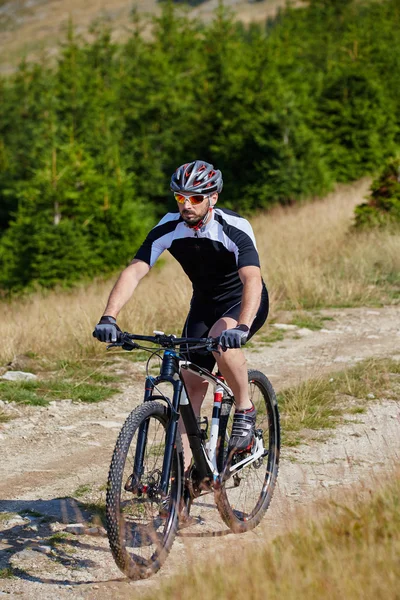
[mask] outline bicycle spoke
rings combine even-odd
[[[216,495],[217,503],[222,516],[227,523],[233,530],[244,531],[256,526],[267,508],[271,498],[277,472],[279,441],[279,420],[273,390],[265,376],[257,372],[249,372],[257,375],[249,379],[249,396],[257,411],[255,444],[253,448],[255,453],[259,441],[256,437],[262,435],[262,441],[265,452],[261,457],[241,467],[223,484],[222,489]],[[251,452],[234,455],[232,465],[251,456]],[[232,408],[227,427],[228,434],[231,430],[233,417],[233,409]]]

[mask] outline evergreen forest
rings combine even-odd
[[[89,279],[127,265],[148,230],[166,210],[177,210],[169,186],[170,176],[179,164],[201,158],[214,164],[224,175],[223,205],[246,215],[273,205],[294,203],[329,191],[336,182],[347,182],[378,171],[387,160],[396,156],[400,145],[400,0],[373,1],[353,0],[311,0],[306,7],[282,9],[275,18],[261,24],[242,25],[220,6],[211,24],[198,23],[171,3],[164,4],[161,16],[153,19],[151,36],[147,25],[133,13],[128,39],[117,44],[105,23],[94,24],[89,40],[78,37],[71,24],[55,61],[22,62],[15,73],[0,79],[0,285],[3,295],[40,286],[68,285],[82,278]]]

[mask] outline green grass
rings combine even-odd
[[[0,569],[0,579],[10,579],[15,577],[13,569],[11,567],[8,567]]]
[[[150,358],[151,354],[151,353],[148,352],[143,350],[135,350],[131,351],[127,351],[120,354],[120,357],[129,360],[133,362],[145,362]],[[156,347],[153,348],[156,349]]]
[[[42,380],[44,381],[24,382],[16,382],[0,381],[0,394],[1,398],[9,402],[14,402],[22,404],[37,406],[46,406],[50,401],[55,400],[70,399],[74,401],[78,401],[90,403],[95,403],[106,399],[120,391],[116,388],[106,387],[105,385],[55,380]]]
[[[263,328],[262,333],[256,334],[254,340],[257,344],[270,345],[284,340],[287,334],[293,334],[289,337],[292,339],[299,339],[301,336],[296,335],[293,331],[271,327],[275,320],[273,318],[268,324],[266,328]],[[324,322],[334,320],[333,317],[323,316],[318,313],[312,313],[302,312],[294,315],[289,323],[300,328],[306,328],[312,330],[321,330],[324,326]],[[252,347],[251,342],[245,346],[248,347]]]
[[[400,390],[400,362],[387,359],[380,360],[367,360],[347,370],[330,375],[312,379],[303,382],[297,386],[286,389],[278,394],[278,403],[280,408],[282,423],[283,444],[287,446],[299,444],[303,439],[302,430],[306,429],[317,430],[335,427],[341,420],[344,413],[358,414],[364,412],[366,403],[378,398],[398,398]]]
[[[43,514],[37,511],[31,509],[27,509],[23,511],[22,510],[20,514],[23,516],[27,516],[36,517],[43,517]]]
[[[269,328],[266,333],[262,335],[257,338],[257,341],[263,344],[270,345],[276,342],[281,341],[284,339],[284,332],[281,330],[273,328]]]
[[[96,383],[105,383],[103,384],[112,383],[120,382],[121,378],[120,376],[111,375],[104,373],[92,373],[91,378],[90,376],[91,381],[92,381]]]
[[[320,430],[321,429],[334,427],[336,422],[343,412],[339,407],[335,397],[334,389],[327,378],[321,378],[306,381],[297,386],[285,390],[278,394],[278,404],[280,407],[282,423],[282,443],[287,446],[290,445],[296,445],[302,441],[301,430],[306,429]]]
[[[16,382],[0,381],[0,397],[6,401],[35,406],[46,406],[51,400],[69,399],[76,401],[91,403],[99,402],[108,398],[120,390],[112,384],[120,381],[123,377],[114,375],[108,371],[116,362],[110,357],[105,360],[62,360],[55,362],[38,361],[28,370],[40,373],[41,379],[33,382]],[[8,418],[0,413],[0,423]],[[37,358],[32,354],[32,359]]]
[[[91,513],[92,517],[92,522],[94,526],[99,526],[105,524],[106,510],[105,501],[104,497],[103,497],[96,500],[84,502],[79,500],[79,507],[83,510]]]
[[[61,551],[63,557],[66,554],[74,554],[77,552],[77,548],[70,543],[74,537],[66,532],[60,531],[55,533],[47,539],[46,543],[52,547],[53,551],[53,559],[56,561],[60,560],[60,555],[57,555],[57,550]]]
[[[4,411],[0,411],[0,423],[5,423],[11,420],[11,416],[6,414]]]
[[[4,512],[0,512],[0,523],[3,522],[10,520],[18,514],[16,513]]]
[[[64,359],[57,362],[56,367],[59,376],[65,379],[72,379],[77,382],[88,382],[104,384],[117,382],[121,380],[122,376],[112,375],[106,371],[115,364],[115,360],[112,360],[112,357],[108,357],[105,361],[82,360],[78,361]]]
[[[320,315],[321,314],[312,314],[303,312],[297,314],[292,317],[291,324],[295,325],[300,328],[306,328],[314,331],[322,329],[324,326],[324,321],[333,320],[333,318]]]
[[[150,355],[150,353],[146,351],[140,350],[136,351],[132,351],[129,356],[136,362],[145,362],[149,359]]]
[[[55,533],[50,537],[47,540],[47,542],[50,546],[55,547],[60,544],[66,543],[64,542],[70,538],[69,534],[65,532],[60,531]]]
[[[364,407],[358,406],[354,406],[356,407],[349,408],[346,412],[349,414],[363,414],[367,411],[366,410]]]
[[[75,496],[73,497],[82,497],[89,493],[92,489],[92,485],[90,484],[82,484],[76,489],[73,495]]]

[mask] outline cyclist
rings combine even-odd
[[[256,413],[248,394],[247,368],[245,358],[240,346],[246,343],[265,322],[269,307],[267,290],[261,276],[259,258],[252,228],[248,221],[230,210],[215,207],[223,187],[222,173],[210,164],[199,160],[180,166],[171,177],[171,188],[177,202],[178,212],[166,214],[150,232],[129,266],[124,269],[111,292],[104,313],[94,331],[94,335],[102,342],[115,341],[119,330],[116,319],[121,309],[131,297],[139,282],[149,271],[163,251],[168,249],[181,265],[193,284],[193,295],[182,335],[186,337],[220,337],[221,348],[224,352],[206,355],[190,353],[190,361],[211,371],[217,361],[219,369],[232,389],[236,404],[229,450],[241,452],[249,449],[253,443]],[[184,373],[184,382],[194,410],[198,416],[208,387],[207,382],[190,373]],[[185,468],[189,467],[191,454],[186,436],[184,436]]]

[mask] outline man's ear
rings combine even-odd
[[[215,193],[211,195],[210,200],[212,206],[213,206],[217,203],[218,199],[218,193]]]

